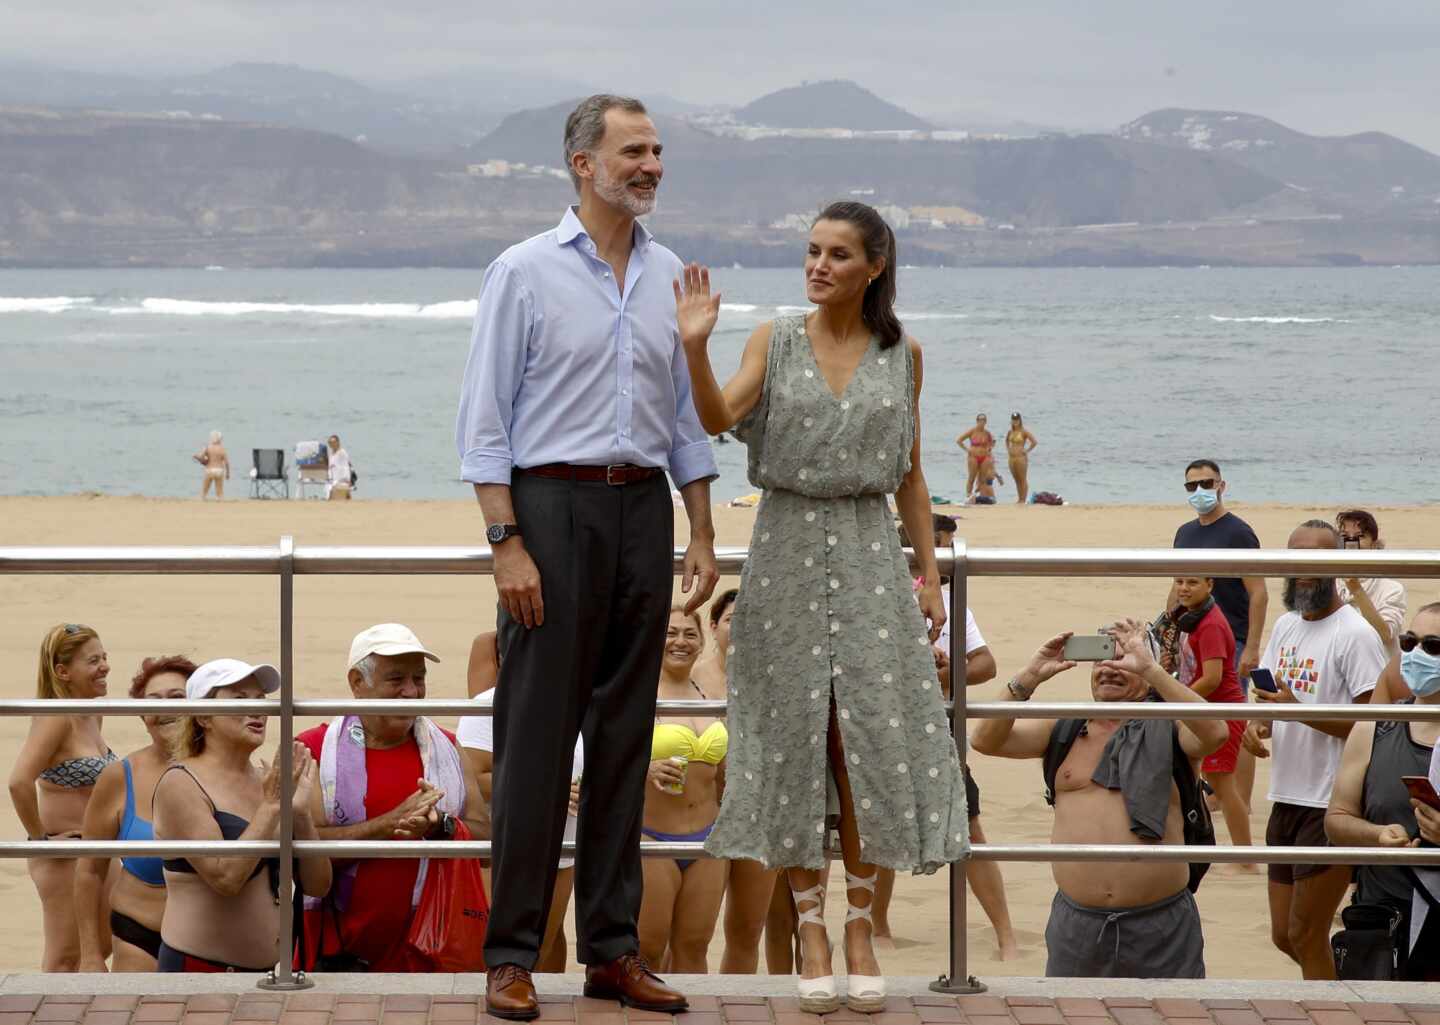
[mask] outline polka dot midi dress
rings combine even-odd
[[[835,397],[815,361],[802,316],[777,319],[772,328],[763,398],[735,431],[748,446],[750,481],[763,490],[734,616],[727,668],[730,742],[722,807],[705,849],[716,857],[755,859],[769,866],[820,868],[826,863],[829,713],[833,694],[865,861],[925,874],[964,856],[970,845],[961,765],[950,734],[928,639],[886,498],[908,473],[914,435],[912,358],[905,342],[883,350],[874,337],[844,394]]]

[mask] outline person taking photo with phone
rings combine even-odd
[[[1404,623],[1407,599],[1404,584],[1398,580],[1386,578],[1352,578],[1344,579],[1341,585],[1341,600],[1350,603],[1377,632],[1390,655],[1394,657],[1400,650],[1396,641]],[[1371,513],[1359,508],[1338,513],[1336,523],[1344,548],[1363,550],[1384,549],[1378,522]]]
[[[983,754],[1012,759],[1041,759],[1046,768],[1048,799],[1055,811],[1051,843],[1182,845],[1186,840],[1179,779],[1188,778],[1192,799],[1204,810],[1194,784],[1196,763],[1220,749],[1229,735],[1224,720],[1052,720],[981,719],[971,737],[972,748]],[[1202,924],[1193,895],[1192,868],[1183,862],[1052,863],[1057,889],[1045,935],[1048,950],[1047,977],[1204,978]],[[1129,619],[1112,627],[1114,658],[1095,662],[1091,672],[1091,693],[1097,702],[1137,702],[1154,697],[1172,703],[1204,701],[1155,663],[1144,625]],[[1078,664],[1064,655],[1071,633],[1051,637],[1003,688],[997,701],[1028,701],[1042,683]]]
[[[1347,739],[1324,822],[1328,839],[1338,846],[1415,847],[1421,844],[1419,817],[1423,800],[1435,794],[1428,777],[1440,731],[1440,721],[1356,722]],[[1440,913],[1431,907],[1417,936],[1411,942],[1411,917],[1416,895],[1417,871],[1401,865],[1358,865],[1355,903],[1385,906],[1401,917],[1396,933],[1399,978],[1410,981],[1440,981]],[[1440,705],[1440,605],[1437,601],[1419,609],[1409,630],[1398,636],[1400,676],[1413,697],[1404,700],[1424,706]],[[1440,809],[1430,809],[1431,817],[1440,816]],[[1413,797],[1412,787],[1424,797]]]
[[[1274,675],[1274,693],[1257,686],[1254,692],[1258,702],[1310,704],[1368,703],[1387,660],[1377,634],[1354,608],[1341,602],[1334,577],[1287,578],[1282,597],[1288,612],[1277,620],[1260,665]],[[1266,834],[1267,846],[1325,846],[1325,815],[1351,721],[1251,721],[1242,742],[1258,758],[1273,757],[1269,795],[1272,806]],[[1335,979],[1335,967],[1329,941],[1329,926],[1353,875],[1348,865],[1272,864],[1268,867],[1271,932],[1274,945],[1301,966],[1304,979]],[[1325,520],[1308,520],[1295,529],[1287,542],[1290,549],[1332,551],[1340,546],[1339,532]]]

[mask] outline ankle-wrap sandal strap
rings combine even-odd
[[[878,877],[878,871],[867,877],[861,877],[846,871],[847,899],[847,912],[846,923],[858,920],[871,921],[873,898]],[[861,907],[848,902],[848,893],[852,890],[868,891],[872,896],[871,904]]]

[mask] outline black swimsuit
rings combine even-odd
[[[161,941],[156,952],[158,969],[163,972],[211,971],[228,972],[249,972],[265,970],[231,965],[196,956],[176,949]],[[239,839],[249,825],[249,821],[237,815],[219,810],[202,784],[185,765],[170,765],[162,775],[178,768],[193,780],[209,805],[224,840],[231,841]],[[268,871],[270,888],[273,898],[279,904],[279,858],[267,858],[260,861],[246,881]],[[196,874],[196,870],[186,858],[168,858],[163,860],[163,868],[171,872]]]
[[[182,771],[194,781],[212,810],[212,814],[221,832],[223,839],[229,841],[238,840],[248,827],[249,821],[239,816],[219,810],[201,783],[187,767],[178,764],[169,766],[164,773],[176,770]],[[265,871],[269,870],[272,893],[278,901],[279,886],[279,858],[262,859],[248,878],[252,879]],[[163,868],[172,872],[195,873],[194,867],[184,858],[168,858],[163,860]]]

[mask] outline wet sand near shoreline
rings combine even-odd
[[[278,582],[274,577],[200,576],[0,576],[0,654],[7,669],[0,692],[11,698],[34,697],[35,661],[42,632],[56,622],[85,622],[100,631],[111,658],[110,697],[122,697],[142,656],[183,652],[199,660],[226,655],[264,662],[278,660]],[[230,500],[204,504],[196,500],[74,496],[0,499],[0,545],[273,544],[286,532],[304,544],[483,545],[483,522],[473,502],[319,502]],[[395,620],[409,624],[444,661],[430,670],[430,697],[463,697],[465,663],[473,634],[493,627],[495,593],[490,577],[299,577],[295,584],[295,668],[299,697],[343,696],[345,657],[352,634],[376,622]],[[1153,617],[1164,604],[1166,579],[979,578],[970,582],[970,602],[999,666],[999,681],[1010,678],[1040,641],[1063,629],[1087,632],[1119,616]],[[1002,506],[959,509],[961,535],[973,546],[1169,546],[1176,526],[1193,514],[1179,501],[1173,506]],[[1298,978],[1298,969],[1270,946],[1264,877],[1216,867],[1197,894],[1206,929],[1208,974],[1218,978]],[[1022,956],[1000,964],[988,924],[973,897],[969,904],[970,971],[981,976],[1044,974],[1043,930],[1054,887],[1044,864],[1006,864],[1002,868]],[[892,913],[894,947],[878,951],[887,974],[933,976],[948,966],[947,874],[898,880]],[[971,767],[982,791],[982,823],[991,842],[1042,843],[1048,840],[1052,813],[1043,801],[1039,767],[974,756]],[[0,971],[36,970],[42,945],[40,905],[22,860],[0,860],[0,899],[11,925],[0,938]],[[1440,533],[1440,505],[1373,509],[1390,548],[1433,548]],[[1329,519],[1340,506],[1235,506],[1232,510],[1251,522],[1265,547],[1283,547],[1292,527],[1313,516]],[[716,508],[717,544],[747,545],[754,510]],[[122,755],[146,742],[139,721],[115,718],[105,723],[106,740]],[[1077,668],[1046,685],[1041,697],[1074,701],[1088,698],[1088,678]],[[0,719],[0,745],[10,765],[28,727],[26,719]],[[1440,581],[1407,581],[1410,610],[1440,598]],[[1268,772],[1260,764],[1251,831],[1263,839]],[[3,802],[0,835],[19,839],[23,834],[8,802]],[[833,936],[839,937],[845,902],[837,891],[829,909]],[[1280,614],[1279,581],[1270,582],[1270,625]],[[709,965],[718,970],[724,930],[717,928]],[[972,701],[992,697],[1001,683],[971,689]],[[1216,815],[1220,843],[1227,842],[1222,818]]]

